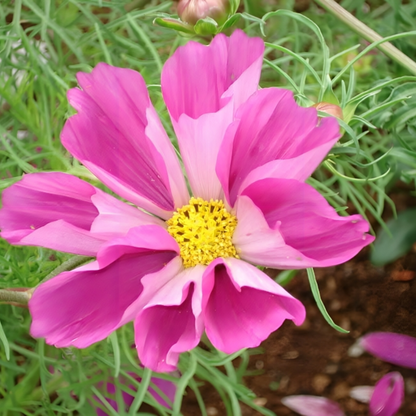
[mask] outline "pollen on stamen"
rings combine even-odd
[[[192,197],[188,204],[178,209],[170,219],[166,222],[168,226],[167,230],[172,237],[178,242],[184,267],[192,267],[199,264],[206,265],[218,257],[239,257],[232,242],[232,237],[237,224],[237,218],[226,210],[223,201],[215,200],[206,201],[201,198],[196,198]]]

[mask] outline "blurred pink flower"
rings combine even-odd
[[[367,222],[360,216],[341,217],[316,190],[305,182],[340,137],[338,123],[334,117],[318,119],[316,109],[298,107],[290,91],[277,88],[258,89],[264,46],[263,41],[236,31],[230,38],[218,34],[208,47],[192,41],[178,49],[166,63],[162,72],[162,91],[177,137],[192,199],[175,151],[151,103],[143,78],[136,71],[99,64],[90,74],[80,73],[76,76],[82,89],[70,89],[68,99],[78,112],[67,121],[61,136],[63,145],[110,189],[132,204],[127,204],[76,177],[62,173],[39,173],[27,175],[4,192],[0,218],[1,236],[13,244],[42,246],[76,254],[96,257],[96,261],[60,275],[37,286],[29,305],[33,320],[30,334],[58,347],[86,347],[102,339],[127,322],[134,320],[136,345],[142,364],[156,371],[170,371],[175,368],[179,354],[196,347],[204,330],[214,346],[226,353],[257,346],[288,318],[300,326],[305,316],[304,306],[254,265],[283,269],[332,266],[347,261],[373,240]]]
[[[404,384],[402,376],[396,372],[392,372],[387,374],[378,381],[374,388],[370,388],[367,386],[360,386],[352,389],[352,397],[359,398],[360,401],[369,402],[369,408],[370,416],[394,416],[399,409],[403,401],[404,395]],[[282,399],[282,403],[289,408],[303,416],[344,416],[344,413],[336,402],[323,397],[303,395],[295,395],[293,396],[288,396]]]
[[[416,338],[406,335],[388,332],[373,332],[362,337],[359,342],[359,345],[367,351],[382,360],[399,366],[416,369]]]
[[[160,377],[152,377],[151,382],[173,403],[176,391],[176,385],[171,381],[159,378]],[[158,403],[171,410],[171,405],[153,388],[150,386],[148,390]],[[121,391],[126,408],[123,410],[128,410],[134,400],[134,396],[131,395],[124,391]],[[106,382],[106,392],[114,396],[116,393],[116,386],[111,382]],[[116,400],[106,397],[107,402],[112,406],[114,410],[119,411]],[[95,405],[97,416],[104,416],[109,415],[105,411]],[[119,377],[119,381],[126,385],[130,384],[121,377]],[[141,380],[133,373],[128,373],[139,381]],[[131,384],[128,389],[135,391],[135,387]],[[96,397],[94,398],[99,402],[102,402]],[[106,396],[105,392],[103,396]]]

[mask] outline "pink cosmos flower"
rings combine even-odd
[[[142,364],[156,371],[170,371],[175,368],[179,354],[196,347],[204,330],[214,346],[225,353],[256,346],[288,318],[301,325],[305,316],[304,306],[254,265],[283,269],[332,266],[346,261],[373,240],[367,222],[360,216],[341,217],[314,188],[304,183],[340,137],[337,121],[333,117],[318,119],[316,109],[298,107],[290,91],[277,88],[258,89],[264,46],[262,39],[248,37],[240,30],[231,36],[217,35],[208,47],[192,41],[178,49],[164,66],[161,79],[162,91],[178,141],[187,181],[175,151],[151,103],[143,78],[136,71],[99,64],[90,74],[78,73],[77,78],[81,89],[70,89],[68,99],[78,112],[67,121],[61,136],[63,146],[110,189],[129,202],[123,202],[76,177],[61,173],[39,173],[27,175],[4,192],[0,218],[1,236],[13,244],[35,245],[97,258],[94,262],[61,274],[37,287],[29,303],[33,321],[30,334],[58,347],[73,346],[83,348],[103,339],[126,322],[134,320],[136,345]]]

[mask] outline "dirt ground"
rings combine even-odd
[[[303,302],[307,310],[307,319],[301,327],[297,327],[291,322],[287,322],[261,345],[264,350],[263,354],[251,357],[249,370],[258,371],[258,375],[246,377],[245,383],[257,396],[257,403],[273,411],[280,416],[296,415],[282,404],[280,399],[288,395],[302,394],[323,396],[338,401],[347,416],[368,416],[368,406],[349,397],[349,392],[352,387],[360,385],[373,385],[385,374],[391,371],[399,371],[404,377],[406,386],[405,401],[397,416],[416,416],[416,371],[388,364],[366,353],[358,357],[349,357],[348,350],[360,336],[372,331],[388,331],[401,333],[416,337],[416,270],[416,250],[392,264],[377,268],[367,260],[371,249],[367,248],[352,260],[340,266],[315,270],[322,297],[329,313],[337,324],[350,331],[350,334],[341,334],[328,325],[317,308],[309,287],[306,272],[302,271],[287,286],[288,291]],[[211,386],[205,385],[201,391],[210,416],[221,416],[226,414],[219,396]],[[196,416],[201,413],[192,392],[188,392],[184,401],[183,414],[187,416]],[[256,416],[261,414],[242,404],[243,416]]]

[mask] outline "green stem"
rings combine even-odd
[[[49,280],[63,272],[72,270],[79,266],[80,266],[88,262],[93,259],[91,257],[79,256],[74,256],[69,259],[63,263],[46,276],[40,283],[43,283]],[[31,289],[28,291],[31,295],[32,294],[36,288],[36,287]]]
[[[27,290],[21,291],[2,289],[0,291],[0,302],[4,302],[21,306],[27,305],[31,295],[29,294]]]
[[[4,302],[10,304],[18,306],[23,306],[27,305],[36,287],[35,288],[25,289],[0,289],[0,302]],[[77,267],[90,261],[93,258],[82,256],[74,256],[68,260],[63,263],[46,276],[40,283],[46,282],[59,274],[63,272],[72,270]]]
[[[333,0],[315,0],[315,2],[327,11],[332,14],[369,42],[376,42],[381,40],[384,38],[359,20]],[[386,54],[391,59],[404,67],[411,73],[416,75],[416,62],[411,59],[399,50],[392,44],[388,42],[384,42],[376,47]]]
[[[69,384],[68,383],[61,374],[57,374],[46,384],[46,392],[40,387],[35,388],[29,396],[25,398],[28,402],[33,401],[38,401],[43,399],[45,393],[50,395],[60,388],[65,387]]]
[[[149,368],[144,368],[141,382],[134,399],[129,410],[129,416],[131,416],[136,415],[144,399],[145,395],[148,390],[149,385],[151,380],[152,372]]]

